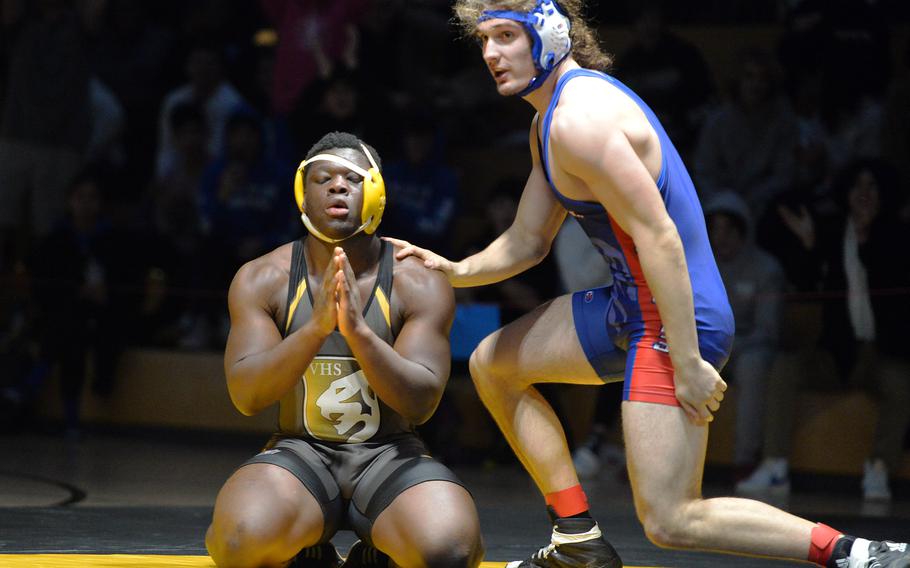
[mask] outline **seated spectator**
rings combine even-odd
[[[865,464],[862,485],[864,498],[868,500],[891,500],[888,472],[900,466],[903,449],[903,439],[910,421],[910,362],[904,340],[904,316],[910,308],[908,258],[902,244],[908,228],[895,221],[895,187],[891,170],[878,161],[860,161],[851,166],[839,180],[837,194],[841,198],[842,214],[833,219],[817,221],[804,210],[799,214],[782,208],[784,222],[814,253],[824,294],[821,331],[818,341],[799,350],[782,354],[776,369],[770,376],[765,427],[764,461],[752,475],[737,485],[737,492],[789,492],[788,461],[794,416],[797,411],[800,388],[858,388],[867,391],[878,404],[878,420],[874,445]]]
[[[767,379],[777,348],[785,280],[782,268],[775,258],[755,245],[752,217],[746,204],[736,193],[722,191],[705,204],[705,212],[711,244],[736,318],[735,349],[726,369],[732,389],[736,396],[736,428],[734,452],[734,463],[739,473],[754,466],[761,447],[761,428]]]
[[[725,190],[732,190],[745,200],[753,215],[760,215],[771,198],[791,186],[794,175],[794,151],[797,138],[797,121],[787,102],[780,94],[775,84],[773,61],[766,52],[748,49],[739,55],[739,73],[733,85],[731,99],[706,120],[696,149],[695,162],[695,177],[702,201],[708,201],[713,194]]]
[[[125,340],[124,327],[130,319],[118,296],[133,276],[130,259],[121,248],[122,240],[112,231],[103,211],[103,200],[100,177],[90,172],[79,175],[69,189],[66,201],[67,215],[52,233],[38,245],[33,264],[35,296],[40,312],[43,356],[58,368],[64,409],[64,424],[68,437],[78,437],[80,430],[80,408],[88,358],[93,358],[94,379],[91,388],[96,395],[108,396],[114,388],[114,371]]]
[[[230,116],[243,102],[241,95],[225,78],[223,56],[220,49],[215,45],[200,43],[191,50],[186,60],[187,83],[170,92],[164,99],[159,116],[159,137],[156,164],[156,178],[166,177],[175,166],[176,154],[174,136],[171,126],[170,116],[176,106],[188,103],[196,104],[203,110],[208,128],[207,146],[212,155],[220,154],[224,146],[226,124]]]
[[[394,206],[389,207],[386,220],[388,233],[445,255],[450,253],[453,224],[457,211],[458,181],[455,171],[445,163],[443,136],[428,116],[414,116],[405,129],[403,139],[403,159],[389,163],[386,167],[385,178],[395,189],[393,197]]]
[[[200,193],[200,205],[203,225],[208,245],[198,268],[206,278],[201,283],[204,293],[204,301],[196,303],[197,315],[189,325],[190,332],[181,340],[181,346],[188,348],[210,348],[223,343],[226,321],[220,294],[227,286],[231,275],[239,266],[291,238],[299,224],[287,206],[288,168],[276,162],[264,153],[262,133],[258,116],[247,110],[240,110],[232,115],[226,126],[224,154],[210,163],[202,177]]]

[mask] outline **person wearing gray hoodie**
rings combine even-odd
[[[738,470],[743,470],[755,463],[762,443],[762,428],[767,380],[778,345],[783,293],[786,282],[782,267],[773,256],[759,248],[754,242],[752,214],[746,202],[732,190],[716,193],[707,203],[704,209],[712,248],[734,312],[736,324],[734,343],[736,347],[727,368],[737,404],[734,464]]]

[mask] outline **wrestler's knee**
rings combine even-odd
[[[639,508],[638,515],[648,540],[657,546],[663,548],[690,548],[694,546],[693,531],[697,530],[698,515],[693,513],[696,508],[692,507],[693,503],[688,503],[674,506]]]
[[[482,340],[472,353],[469,362],[469,368],[472,379],[481,396],[487,391],[520,386],[521,377],[519,373],[514,372],[514,367],[501,357],[497,357],[496,347],[498,334],[494,333]]]
[[[259,522],[255,519],[216,519],[209,528],[206,535],[206,546],[210,555],[215,563],[219,568],[240,568],[261,566],[271,561],[287,560],[293,555],[293,551],[287,551],[286,558],[272,559],[270,555],[275,554],[278,543],[277,536],[271,528],[269,523]]]
[[[473,568],[479,565],[483,555],[483,548],[478,538],[476,541],[466,538],[454,539],[445,537],[437,539],[430,539],[421,543],[415,552],[417,556],[417,565],[430,568]]]

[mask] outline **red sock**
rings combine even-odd
[[[589,508],[587,498],[580,484],[562,490],[546,494],[545,499],[548,506],[552,507],[558,517],[569,517],[587,511]]]
[[[819,523],[813,529],[811,533],[811,541],[808,560],[820,566],[826,566],[837,542],[844,534],[836,530],[823,524]]]

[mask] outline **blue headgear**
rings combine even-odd
[[[571,53],[570,21],[554,0],[537,0],[535,7],[527,13],[505,10],[484,10],[478,20],[478,24],[485,21],[498,18],[508,19],[521,23],[528,32],[532,40],[532,57],[538,73],[518,96],[523,96],[540,87],[555,67]]]

